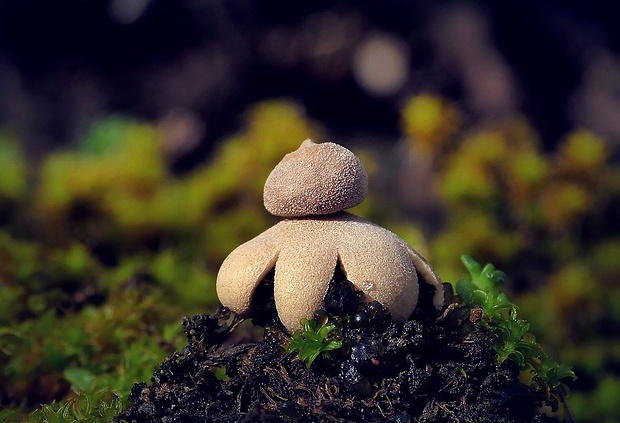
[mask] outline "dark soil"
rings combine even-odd
[[[421,291],[419,306],[410,320],[403,323],[392,322],[388,311],[377,302],[367,303],[337,271],[325,301],[325,310],[316,317],[335,322],[343,340],[343,347],[331,352],[331,357],[320,356],[308,369],[296,354],[286,352],[286,344],[290,336],[277,319],[273,305],[272,279],[268,277],[257,290],[254,303],[255,313],[261,313],[252,323],[264,325],[263,336],[248,336],[261,326],[248,325],[225,308],[220,308],[213,316],[199,315],[184,319],[183,326],[189,342],[183,350],[168,357],[154,374],[149,385],[143,382],[135,384],[129,398],[133,405],[118,416],[116,422],[352,422],[550,422],[556,420],[539,413],[538,408],[546,402],[544,395],[519,382],[517,366],[509,361],[497,366],[490,336],[475,325],[476,310],[471,311],[455,303],[438,312],[431,306],[430,289]]]

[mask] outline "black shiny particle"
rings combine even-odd
[[[313,319],[319,324],[326,324],[329,319],[328,315],[324,310],[320,309],[314,312]]]
[[[282,403],[281,403],[279,407],[279,410],[283,415],[291,417],[295,416],[299,411],[299,407],[295,402],[291,401],[286,401]]]
[[[376,301],[372,301],[367,304],[364,311],[370,315],[371,319],[371,323],[379,325],[387,323],[391,320],[391,317],[388,309],[381,304],[380,302]]]
[[[382,369],[382,362],[381,357],[384,353],[385,349],[382,343],[376,340],[363,339],[362,341],[351,346],[351,362],[364,373],[371,375],[377,375]]]
[[[339,265],[336,268],[335,272],[324,299],[325,310],[332,316],[340,316],[342,317],[353,314],[357,311],[359,303],[359,297],[355,288],[345,277]]]
[[[353,316],[352,321],[355,326],[361,328],[366,327],[370,324],[371,320],[371,318],[369,314],[365,311],[360,311]]]
[[[361,373],[359,370],[351,361],[348,360],[343,362],[342,361],[340,374],[342,379],[346,382],[346,391],[358,397],[365,397],[371,394],[372,388],[369,378]]]
[[[372,301],[366,305],[365,310],[370,316],[374,318],[377,312],[381,310],[382,306],[378,301]]]

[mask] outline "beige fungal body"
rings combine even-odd
[[[273,215],[284,217],[298,217],[312,215],[326,215],[354,207],[362,202],[367,192],[368,177],[359,158],[346,148],[333,143],[317,144],[308,139],[295,151],[286,155],[270,174],[265,184],[263,197],[265,208]]]
[[[367,190],[367,177],[359,160],[348,150],[333,143],[315,144],[307,139],[298,150],[286,156],[268,178],[265,188],[265,207],[276,215],[293,217],[280,222],[258,236],[235,249],[224,261],[217,276],[217,293],[222,304],[239,314],[248,315],[251,311],[252,296],[257,286],[274,267],[274,298],[279,318],[290,331],[298,329],[301,319],[310,317],[321,307],[330,282],[338,265],[352,284],[365,294],[367,301],[377,300],[387,307],[396,321],[406,320],[416,307],[418,296],[418,274],[428,283],[435,287],[434,305],[439,308],[443,305],[443,291],[439,279],[429,264],[400,238],[389,230],[341,210],[360,203]],[[345,168],[344,177],[337,172]]]

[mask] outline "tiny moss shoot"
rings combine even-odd
[[[460,258],[470,274],[470,278],[459,280],[456,285],[456,290],[466,306],[472,308],[481,308],[483,315],[479,322],[483,328],[492,332],[496,338],[494,348],[497,353],[497,363],[501,365],[506,359],[515,362],[521,370],[524,379],[530,379],[529,384],[535,388],[547,392],[553,389],[558,389],[562,396],[568,394],[568,389],[563,380],[576,378],[575,374],[570,367],[556,362],[544,351],[529,331],[530,324],[525,320],[517,317],[517,306],[511,302],[506,294],[500,291],[501,285],[505,282],[506,276],[502,271],[496,270],[492,264],[487,264],[483,268],[470,256],[464,255]]]
[[[59,403],[55,403],[44,405],[30,414],[27,421],[31,423],[90,423],[109,422],[123,409],[123,401],[119,396],[108,390],[103,390],[87,394],[76,393],[75,396]],[[18,423],[24,421],[19,412],[7,409],[0,412],[0,422],[7,423]]]
[[[335,324],[330,322],[320,323],[312,319],[301,319],[302,327],[294,332],[287,347],[287,351],[299,353],[299,358],[307,365],[308,369],[320,354],[327,359],[331,358],[328,352],[338,349],[342,347],[342,342],[338,337]]]

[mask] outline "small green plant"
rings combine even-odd
[[[563,394],[568,394],[568,389],[562,380],[570,378],[574,380],[576,376],[570,367],[558,363],[545,353],[529,331],[530,324],[525,320],[517,317],[517,306],[511,302],[506,294],[499,291],[506,278],[504,273],[496,269],[492,264],[488,264],[482,268],[473,258],[464,255],[460,258],[472,278],[459,280],[456,285],[456,290],[466,306],[472,308],[480,308],[483,313],[480,324],[495,335],[497,341],[494,345],[497,355],[497,363],[500,364],[506,360],[511,360],[519,366],[523,374],[529,374],[531,378],[530,384],[546,393],[551,389],[558,389]]]
[[[330,358],[329,352],[338,349],[342,347],[342,341],[338,338],[335,324],[330,322],[320,323],[313,319],[301,319],[302,327],[294,332],[287,347],[288,352],[297,352],[300,358],[306,365],[309,368],[317,357],[321,355],[326,358]]]
[[[104,390],[87,394],[77,394],[73,397],[59,403],[45,405],[33,412],[25,419],[16,411],[7,409],[0,412],[0,422],[7,423],[18,423],[22,422],[33,423],[100,423],[109,422],[122,410],[123,402],[121,398],[110,390]]]

